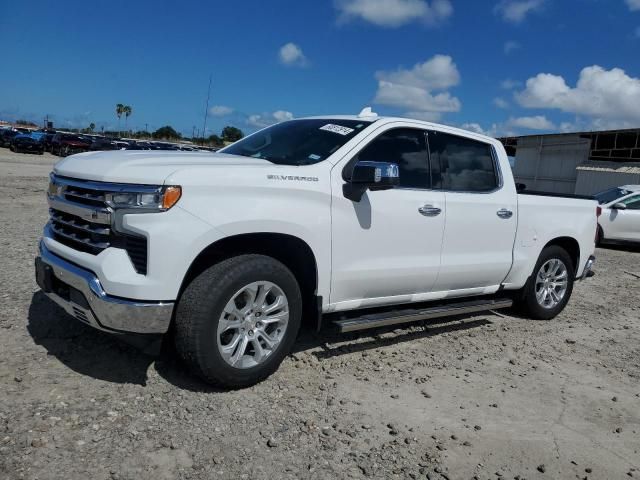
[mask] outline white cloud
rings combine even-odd
[[[574,132],[578,131],[578,128],[574,123],[570,122],[561,122],[559,126],[559,130],[564,133]]]
[[[553,130],[556,128],[554,124],[543,115],[536,116],[529,116],[514,118],[510,118],[507,124],[512,127],[518,127],[533,130]]]
[[[294,119],[293,113],[283,110],[279,110],[271,113],[254,114],[249,116],[247,120],[248,125],[259,128],[263,128],[273,124],[288,120]]]
[[[460,75],[457,67],[450,56],[444,55],[436,55],[424,63],[417,63],[411,70],[401,69],[391,72],[380,71],[376,73],[376,78],[380,81],[385,81],[393,83],[422,88],[426,90],[445,89],[457,85],[460,81]]]
[[[465,123],[460,126],[460,128],[476,133],[484,135],[487,135],[487,131],[484,130],[479,123],[472,122],[470,123]]]
[[[231,108],[227,106],[218,105],[210,108],[209,113],[213,116],[225,116],[231,114],[234,110]]]
[[[506,21],[512,23],[519,23],[523,21],[528,14],[539,9],[543,4],[545,0],[502,0],[494,7],[494,12],[498,14]]]
[[[509,104],[507,101],[500,97],[497,97],[493,99],[493,104],[497,107],[502,109],[506,109],[509,108]]]
[[[460,124],[460,128],[484,135],[491,137],[514,136],[516,135],[516,132],[503,123],[494,123],[488,128],[484,128],[480,123],[474,122],[468,122],[461,125]]]
[[[430,122],[436,122],[440,120],[443,115],[439,112],[417,111],[409,111],[405,113],[406,117],[413,119],[425,121]]]
[[[290,42],[281,47],[279,50],[279,58],[281,63],[288,66],[306,66],[308,63],[307,59],[302,50],[299,46],[294,43]]]
[[[461,107],[459,99],[453,96],[446,90],[460,83],[460,75],[455,64],[450,56],[436,55],[426,62],[417,64],[411,69],[400,69],[393,71],[380,71],[376,73],[378,88],[374,102],[380,104],[408,110],[416,116],[416,112],[421,112],[421,118],[435,119],[434,113],[459,111]]]
[[[420,21],[433,25],[451,16],[453,12],[453,7],[450,0],[433,0],[429,2],[422,0],[334,0],[335,6],[339,12],[339,22],[347,22],[358,18],[378,26],[391,28],[398,27],[416,21]]]
[[[503,48],[505,54],[507,55],[520,48],[521,48],[521,46],[518,42],[510,40],[510,41],[505,42]]]
[[[629,9],[633,11],[640,10],[640,0],[626,0],[627,6],[628,4]]]
[[[522,85],[522,82],[510,79],[506,79],[502,81],[500,85],[502,89],[509,90],[511,90]]]
[[[606,120],[610,123],[621,124],[628,122],[640,123],[640,78],[634,78],[627,75],[624,70],[617,68],[606,70],[600,66],[594,65],[583,69],[580,73],[579,78],[575,87],[569,87],[562,76],[545,73],[541,73],[527,80],[525,89],[514,96],[521,106],[528,108],[540,108],[557,109],[564,112],[587,116],[595,120]]]

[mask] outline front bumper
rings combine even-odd
[[[77,319],[100,330],[117,333],[162,334],[168,331],[171,320],[175,302],[148,302],[137,300],[131,300],[107,295],[96,275],[69,262],[54,254],[41,242],[40,247],[40,256],[36,258],[36,277],[38,284],[46,295]]]

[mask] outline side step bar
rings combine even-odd
[[[358,317],[333,321],[333,323],[338,329],[340,333],[344,333],[392,325],[407,323],[430,319],[467,314],[486,311],[511,307],[514,302],[510,299],[484,299],[480,300],[463,301],[418,309],[406,309],[376,313],[371,313]]]

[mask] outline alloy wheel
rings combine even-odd
[[[219,352],[226,363],[236,368],[244,369],[253,367],[262,363],[275,351],[284,337],[287,328],[289,317],[289,306],[287,298],[282,289],[274,283],[266,281],[258,281],[247,285],[236,292],[227,303],[219,319],[217,331],[217,343]]]

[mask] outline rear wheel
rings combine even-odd
[[[207,382],[221,386],[235,388],[250,386],[263,380],[274,372],[291,349],[296,338],[300,326],[302,309],[302,298],[296,278],[287,267],[273,258],[261,255],[241,255],[221,262],[207,269],[188,285],[179,302],[176,313],[176,347],[179,355],[193,371]]]
[[[532,275],[523,289],[520,307],[524,314],[533,319],[551,319],[558,315],[565,307],[571,295],[575,278],[573,261],[565,249],[556,245],[552,245],[543,250],[537,262]]]

